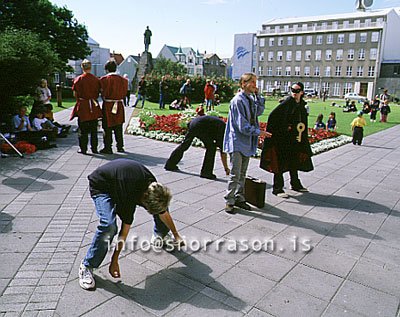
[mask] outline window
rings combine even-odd
[[[343,51],[344,50],[340,49],[336,51],[336,60],[342,60],[343,58]]]
[[[314,71],[314,76],[320,76],[320,66],[315,66]]]
[[[316,61],[320,61],[321,59],[321,50],[316,50],[315,53],[315,59]]]
[[[334,83],[333,90],[333,96],[340,96],[340,83],[336,83],[338,82]]]
[[[282,74],[282,68],[283,67],[279,66],[277,67],[276,68],[276,74],[274,75],[278,76],[281,76]]]
[[[328,34],[327,37],[327,42],[325,43],[329,44],[333,44],[333,34]]]
[[[283,59],[283,52],[282,51],[278,51],[277,54],[277,61],[282,61]]]
[[[325,29],[323,30],[327,29],[328,25],[328,23],[326,22],[324,22],[320,25],[322,25],[322,29]]]
[[[330,83],[328,82],[324,82],[323,81],[322,86],[323,91],[326,91],[329,96],[330,87]]]
[[[302,53],[301,55],[302,51],[296,51],[296,61],[301,61],[301,57]]]
[[[304,69],[304,76],[310,76],[310,66],[305,66]]]
[[[265,45],[265,38],[261,38],[259,42],[259,46],[262,47],[266,46]]]
[[[278,39],[278,46],[282,46],[284,42],[283,38],[281,37],[279,38]]]
[[[379,32],[372,32],[371,37],[371,42],[378,42],[379,38]]]
[[[324,76],[328,76],[327,77],[331,76],[331,70],[330,66],[325,66],[324,69]]]
[[[296,41],[296,45],[302,45],[302,36],[297,36]]]
[[[292,61],[292,51],[286,51],[286,61]]]
[[[371,48],[370,51],[370,60],[375,60],[377,57],[377,48]]]
[[[342,68],[341,66],[336,66],[335,71],[335,75],[336,77],[340,77],[341,76],[341,72]]]
[[[291,67],[289,66],[288,65],[285,69],[285,76],[290,76],[291,74]]]
[[[289,31],[289,25],[284,25],[284,31],[287,32]]]
[[[289,86],[290,82],[286,82],[288,81],[284,82],[283,91],[285,92],[289,92],[290,88],[289,90]]]
[[[314,91],[319,92],[320,88],[319,90],[319,82],[313,82],[313,87]]]
[[[332,58],[332,50],[326,50],[325,55],[325,60],[331,60]]]
[[[258,70],[258,74],[259,76],[263,76],[263,66],[259,66]]]
[[[310,61],[311,59],[311,50],[306,50],[305,53],[305,59],[306,61]]]
[[[353,60],[354,58],[354,49],[349,49],[348,52],[347,60]]]
[[[347,66],[346,71],[346,77],[351,77],[352,75],[352,66]]]
[[[374,77],[375,73],[375,66],[369,66],[368,71],[368,77]]]
[[[307,24],[302,24],[302,29],[303,31],[307,31]]]
[[[287,46],[292,46],[293,44],[293,37],[291,36],[290,35],[287,39]]]
[[[310,82],[304,82],[304,87],[306,88],[310,88]]]
[[[400,74],[400,66],[396,65],[398,66],[395,65],[393,71],[393,75],[397,75]]]
[[[365,60],[365,50],[366,49],[362,48],[360,50],[359,48],[358,59],[361,60]]]
[[[269,38],[269,45],[270,47],[274,46],[274,40],[276,39],[272,38]]]
[[[343,44],[344,43],[344,39],[345,35],[343,34],[338,34],[337,43],[339,44]]]
[[[360,27],[360,20],[355,20],[354,23],[355,28],[356,27]]]
[[[312,35],[308,35],[306,38],[306,45],[312,45]]]
[[[259,59],[259,61],[264,61],[264,52],[260,52]]]
[[[267,74],[265,75],[269,76],[272,76],[272,66],[268,66],[267,69]]]
[[[357,77],[361,77],[363,76],[363,72],[364,68],[363,66],[358,66],[357,69]]]
[[[347,94],[348,93],[352,92],[352,83],[345,83],[344,88],[343,95]]]
[[[343,27],[346,28],[349,26],[349,21],[343,21]]]
[[[355,43],[356,35],[355,33],[350,33],[349,36],[349,43]]]
[[[317,35],[316,38],[316,44],[322,44],[322,35]]]
[[[360,41],[361,43],[365,43],[367,40],[367,33],[363,32],[364,33],[360,33]]]
[[[294,76],[295,75],[296,76],[300,76],[300,66],[295,66]]]
[[[273,61],[274,57],[274,52],[273,51],[269,51],[268,54],[268,61]]]
[[[272,82],[271,81],[267,81],[266,86],[266,90],[268,91],[272,90],[273,86],[272,88]]]

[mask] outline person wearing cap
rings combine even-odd
[[[102,125],[103,127],[103,136],[104,148],[99,152],[105,154],[113,154],[112,147],[112,132],[114,131],[116,142],[118,152],[124,152],[124,145],[122,128],[125,121],[125,113],[123,101],[127,94],[128,86],[128,80],[124,78],[116,73],[117,65],[115,59],[111,58],[106,62],[105,67],[108,74],[100,78],[101,89],[101,93],[103,101],[102,109],[103,113]]]
[[[352,142],[355,146],[356,144],[360,145],[362,144],[363,134],[363,127],[367,125],[366,121],[363,118],[363,111],[358,111],[357,114],[357,118],[356,118],[352,121],[351,126],[353,133],[353,137]]]
[[[121,250],[122,250],[134,218],[136,207],[138,205],[146,209],[148,213],[152,215],[154,220],[154,234],[152,240],[153,245],[158,239],[157,246],[161,247],[163,242],[184,245],[184,241],[180,236],[168,211],[168,207],[172,196],[169,189],[165,186],[157,182],[155,176],[141,163],[128,159],[116,159],[99,167],[88,176],[90,195],[94,202],[97,214],[99,218],[99,224],[90,247],[79,268],[79,284],[84,289],[91,289],[95,287],[95,280],[93,276],[93,269],[99,267],[105,258],[113,239],[117,232],[117,216],[121,219],[122,223],[118,237],[118,241],[113,253],[109,267],[109,272],[112,277],[117,278],[121,277],[118,259]],[[174,240],[170,234],[170,230],[174,236]]]
[[[78,125],[79,129],[78,136],[80,150],[78,152],[82,154],[87,154],[88,138],[90,133],[90,141],[92,153],[98,153],[98,132],[97,134],[98,119],[102,117],[102,111],[99,105],[98,100],[100,89],[100,80],[91,73],[92,64],[88,59],[84,59],[81,64],[83,74],[74,79],[73,87],[72,88],[74,96],[77,100],[72,112],[70,119],[71,120],[76,117],[78,118]]]
[[[313,170],[313,166],[311,158],[312,153],[308,138],[308,118],[305,106],[306,103],[303,98],[304,94],[304,86],[302,82],[292,83],[291,90],[291,95],[283,101],[273,110],[269,116],[267,124],[267,131],[273,135],[270,139],[265,138],[260,161],[260,167],[265,170],[274,174],[273,194],[282,198],[288,198],[288,194],[283,191],[284,183],[283,173],[289,171],[290,175],[290,181],[292,190],[300,192],[307,192],[308,190],[302,184],[298,175],[298,170],[307,172]]]

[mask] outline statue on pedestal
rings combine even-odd
[[[147,26],[147,27],[144,34],[144,40],[145,48],[145,52],[148,52],[150,43],[151,43],[151,39],[152,33],[150,29],[149,30],[149,26]]]

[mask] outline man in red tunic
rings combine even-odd
[[[125,118],[123,100],[126,96],[128,88],[128,80],[115,73],[117,69],[117,62],[112,58],[106,62],[105,67],[108,74],[100,78],[100,82],[102,91],[103,107],[102,105],[103,117],[103,136],[104,148],[99,152],[106,154],[112,154],[112,131],[114,131],[118,152],[124,152],[123,134],[122,129]]]
[[[81,66],[84,73],[75,79],[72,89],[74,95],[77,100],[70,118],[71,121],[74,117],[78,117],[78,123],[79,129],[78,136],[80,149],[78,152],[83,154],[87,154],[88,136],[90,132],[91,149],[92,153],[98,153],[97,146],[98,148],[98,141],[97,130],[98,118],[102,118],[102,112],[97,100],[100,92],[100,80],[91,73],[91,62],[86,59],[82,61]]]

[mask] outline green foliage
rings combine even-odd
[[[185,75],[187,74],[187,69],[181,64],[177,62],[174,62],[168,59],[167,59],[163,56],[162,56],[158,58],[157,59],[154,65],[153,72],[155,74],[163,76],[164,75],[170,75],[174,76]]]
[[[40,79],[46,76],[55,66],[58,60],[58,56],[51,48],[49,43],[44,41],[40,41],[39,36],[36,34],[26,30],[8,29],[4,31],[0,31],[0,100],[2,100],[1,108],[1,112],[7,112],[11,110],[13,99],[16,96],[29,94],[40,82]]]
[[[60,8],[54,5],[49,0],[32,0],[28,1],[2,0],[0,4],[0,31],[4,31],[8,28],[24,30],[29,30],[39,35],[39,39],[41,43],[49,43],[51,48],[57,53],[59,60],[58,67],[64,70],[69,59],[80,59],[90,54],[90,50],[87,44],[88,35],[86,27],[82,25],[73,17],[73,13],[65,7]]]
[[[175,100],[179,100],[182,96],[179,92],[181,86],[185,83],[187,79],[190,79],[193,90],[190,96],[191,103],[204,102],[204,87],[208,78],[204,76],[178,76],[166,75],[166,82],[168,87],[166,95],[166,104],[170,103]],[[217,86],[217,92],[221,101],[229,101],[233,96],[238,87],[236,83],[233,80],[223,77],[213,78]],[[147,85],[147,96],[150,101],[155,102],[159,101],[159,84],[161,80],[161,76],[153,73],[146,76]]]

